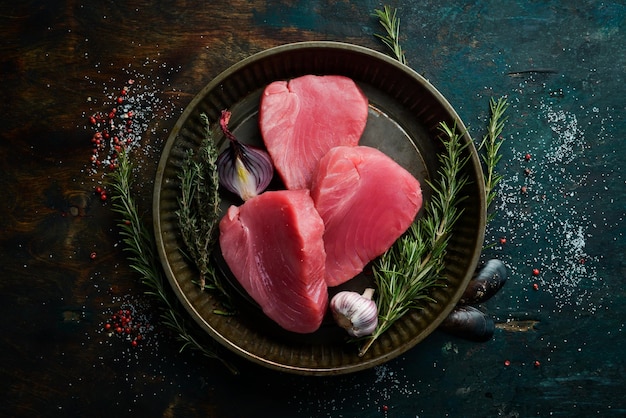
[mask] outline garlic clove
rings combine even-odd
[[[362,295],[356,292],[350,291],[342,291],[338,293],[331,299],[330,306],[331,311],[336,323],[347,331],[349,335],[356,337],[360,337],[372,334],[378,325],[378,312],[376,304],[372,299],[374,289],[368,287]]]

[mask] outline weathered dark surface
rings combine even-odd
[[[624,340],[624,217],[626,198],[623,168],[626,125],[624,99],[626,7],[621,2],[563,1],[501,3],[489,0],[473,2],[396,1],[409,64],[432,81],[455,107],[477,140],[483,135],[489,97],[509,96],[510,106],[500,171],[506,176],[496,202],[500,215],[488,229],[486,257],[502,259],[510,269],[506,287],[482,307],[499,322],[493,340],[483,344],[464,342],[438,332],[404,356],[382,367],[352,376],[319,379],[280,375],[237,361],[242,374],[233,377],[221,365],[189,352],[178,353],[179,345],[159,323],[158,312],[124,259],[109,202],[102,202],[93,189],[103,183],[104,168],[89,172],[93,130],[87,118],[95,112],[109,112],[111,99],[132,79],[145,125],[137,154],[138,200],[149,217],[151,183],[164,139],[187,103],[215,75],[248,55],[282,43],[309,40],[339,40],[384,50],[372,34],[381,32],[370,12],[382,5],[375,2],[318,1],[218,2],[178,1],[148,2],[1,2],[0,7],[0,70],[1,74],[0,191],[0,311],[2,315],[0,415],[13,416],[269,416],[383,417],[382,405],[388,406],[387,416],[623,416],[626,410],[623,394],[625,367],[621,345]],[[138,348],[102,328],[119,308],[131,308],[151,325]]]

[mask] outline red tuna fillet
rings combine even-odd
[[[350,77],[332,75],[324,76],[306,75],[287,81],[276,81],[266,87],[261,99],[259,115],[259,126],[263,139],[277,171],[288,189],[309,189],[320,159],[334,146],[345,145],[357,145],[366,125],[368,113],[368,99]]]
[[[247,201],[239,207],[231,206],[220,222],[220,242],[222,253],[231,271],[246,291],[261,307],[264,313],[286,330],[301,333],[311,333],[319,328],[327,308],[328,294],[324,277],[325,255],[323,240],[324,225],[314,206],[308,190],[287,191],[287,190],[266,192]]]
[[[317,209],[325,224],[324,240],[326,253],[326,281],[329,286],[335,286],[345,282],[361,272],[367,263],[383,253],[406,231],[413,221],[422,204],[422,196],[420,184],[410,173],[385,154],[376,149],[364,146],[350,147],[341,146],[332,149],[320,161],[318,173],[314,179],[311,194]]]

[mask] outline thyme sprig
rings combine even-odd
[[[142,284],[146,286],[146,294],[152,296],[160,305],[162,323],[176,334],[176,339],[182,343],[180,353],[187,348],[195,349],[208,358],[218,360],[232,372],[237,373],[236,369],[218,353],[218,346],[214,340],[205,338],[202,342],[194,335],[197,331],[191,328],[181,313],[184,309],[174,294],[167,286],[163,271],[158,260],[154,238],[141,219],[137,206],[131,192],[132,180],[131,181],[132,167],[127,152],[119,152],[118,168],[110,174],[110,184],[113,191],[112,202],[112,210],[119,215],[121,220],[118,224],[124,245],[124,250],[129,253],[128,259],[132,269],[139,273]]]
[[[462,136],[455,127],[450,127],[444,123],[440,123],[440,130],[442,134],[441,139],[445,147],[445,152],[438,155],[441,166],[438,172],[439,180],[435,183],[428,182],[433,191],[429,204],[424,207],[425,212],[391,248],[379,258],[373,269],[378,292],[377,301],[379,316],[379,325],[359,351],[360,357],[365,354],[373,342],[385,332],[411,309],[422,307],[422,302],[433,301],[428,292],[433,286],[444,286],[442,274],[447,245],[454,225],[463,212],[458,205],[466,198],[459,193],[467,182],[467,176],[461,173],[469,157],[462,154],[467,145],[462,142]]]
[[[490,112],[490,117],[488,122],[487,131],[478,147],[478,151],[482,153],[482,159],[484,163],[484,170],[486,201],[486,206],[488,210],[497,194],[495,189],[498,183],[503,179],[502,175],[496,173],[495,169],[501,158],[500,148],[504,140],[501,134],[507,119],[504,115],[508,105],[506,97],[500,97],[497,101],[492,97],[489,104]],[[490,213],[487,218],[489,222],[495,217],[495,213]]]
[[[211,255],[216,245],[218,234],[218,223],[220,215],[219,179],[217,168],[218,153],[213,138],[213,134],[206,114],[200,115],[204,128],[204,136],[200,145],[197,159],[192,149],[187,151],[178,177],[181,183],[181,193],[178,199],[179,209],[175,212],[186,249],[184,253],[197,267],[199,274],[198,284],[202,290],[207,289],[217,290],[224,298],[224,305],[230,309],[229,297],[213,264]]]
[[[400,44],[399,27],[400,29],[400,19],[396,17],[396,9],[392,10],[390,6],[385,5],[382,10],[378,9],[374,10],[373,16],[378,17],[380,23],[386,31],[385,35],[377,34],[374,35],[382,41],[385,45],[391,49],[395,58],[401,63],[407,65],[405,54]]]

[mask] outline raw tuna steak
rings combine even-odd
[[[362,271],[366,264],[386,251],[403,234],[413,221],[422,204],[422,196],[419,182],[407,171],[388,156],[376,149],[364,146],[350,147],[341,146],[331,149],[320,161],[318,173],[313,181],[311,194],[317,209],[325,224],[324,240],[326,253],[326,281],[329,286],[336,286],[350,279]]]
[[[308,190],[283,190],[266,192],[247,201],[239,207],[231,206],[220,222],[220,243],[223,256],[235,277],[252,298],[261,306],[265,314],[286,330],[301,333],[311,333],[319,328],[327,308],[328,294],[324,277],[325,255],[323,240],[324,225],[314,206]]]
[[[333,75],[323,76],[307,75],[287,81],[277,81],[270,84],[265,88],[260,104],[259,121],[260,130],[267,149],[287,189],[310,189],[312,177],[316,171],[320,159],[332,148],[339,145],[357,145],[366,125],[368,113],[368,100],[351,78]]]

